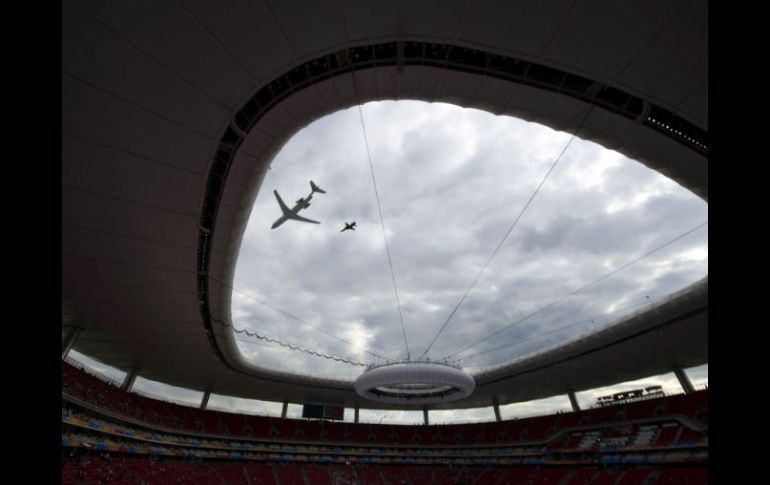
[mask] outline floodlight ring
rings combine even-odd
[[[461,369],[446,364],[435,362],[419,361],[421,362],[404,362],[390,363],[369,368],[354,381],[354,388],[361,397],[378,402],[392,404],[419,405],[445,403],[456,401],[471,395],[475,388],[475,380]]]

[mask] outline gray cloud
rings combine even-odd
[[[404,320],[413,357],[423,351],[481,269],[571,136],[532,123],[437,103],[409,102],[382,102],[365,105],[364,115]],[[238,261],[234,287],[330,332],[392,359],[406,356],[357,109],[349,109],[323,119],[303,129],[277,156],[256,200]],[[562,298],[708,219],[707,204],[675,183],[637,163],[589,142],[575,140],[428,355],[434,358],[456,351]],[[661,297],[707,275],[707,232],[704,228],[494,338],[495,345],[534,337],[587,318]],[[369,355],[234,292],[233,307],[234,323],[269,335],[343,357],[372,361]],[[357,368],[289,351],[272,344],[242,344],[256,363],[285,370],[352,378],[361,371]],[[276,188],[288,204],[308,193],[310,178],[329,192],[317,195],[303,215],[322,221],[321,225],[288,222],[275,231],[269,227],[280,214],[271,191]],[[486,363],[533,351],[592,328],[590,322],[489,355]],[[357,220],[358,231],[339,233],[344,221]],[[474,353],[494,346],[483,342],[473,349]],[[466,364],[479,365],[483,357]],[[610,316],[595,323],[605,325]]]

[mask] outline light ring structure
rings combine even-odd
[[[396,362],[369,368],[354,381],[354,387],[359,396],[378,402],[390,404],[411,404],[415,405],[426,404],[446,403],[459,400],[471,395],[475,388],[475,381],[471,376],[460,369],[447,364],[432,362]]]

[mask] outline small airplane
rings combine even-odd
[[[275,229],[288,220],[291,219],[309,223],[320,224],[320,222],[302,217],[298,215],[299,211],[310,206],[310,202],[315,192],[317,192],[325,194],[327,192],[319,188],[312,180],[310,182],[311,192],[307,197],[298,199],[295,204],[291,209],[285,204],[276,190],[273,191],[283,214],[280,218],[275,221],[271,227],[271,229]]]
[[[347,230],[351,230],[355,231],[356,222],[354,221],[351,223],[349,223],[345,222],[345,227],[339,232],[343,232]]]

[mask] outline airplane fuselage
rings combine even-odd
[[[289,208],[284,202],[276,190],[273,191],[276,199],[282,211],[282,216],[275,221],[271,227],[273,229],[278,227],[288,220],[294,220],[316,224],[320,224],[320,222],[299,215],[298,213],[302,210],[310,206],[310,202],[313,197],[313,194],[317,192],[324,194],[326,193],[323,189],[319,188],[311,179],[310,183],[311,189],[311,193],[306,197],[298,199],[293,207]]]
[[[300,198],[290,210],[290,212],[283,215],[275,221],[271,227],[272,230],[278,227],[282,224],[296,215],[302,210],[308,207],[312,198],[312,193],[306,198]]]

